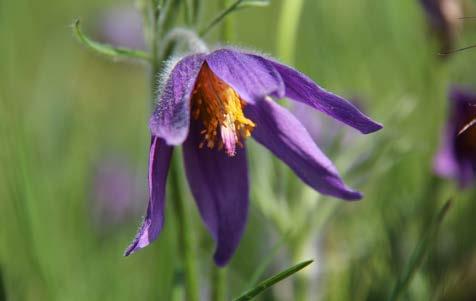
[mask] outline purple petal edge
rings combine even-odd
[[[128,247],[123,256],[128,256],[138,250],[147,246],[158,237],[163,226],[164,219],[165,191],[166,181],[173,148],[170,146],[166,145],[165,141],[158,137],[152,137],[149,158],[149,170],[148,174],[149,196],[149,200],[146,215],[142,224],[132,243]]]
[[[285,84],[286,89],[285,94],[288,98],[308,105],[356,129],[365,134],[371,133],[379,130],[383,128],[381,124],[374,121],[364,114],[349,101],[339,96],[325,90],[304,74],[290,67],[267,58],[256,55],[254,57],[270,62],[275,68],[281,76]]]
[[[347,187],[342,180],[333,164],[317,146],[307,131],[294,115],[279,105],[271,101],[264,100],[254,105],[249,105],[245,107],[245,115],[254,121],[257,125],[252,133],[253,138],[267,148],[290,167],[302,181],[321,193],[324,194],[347,200],[357,200],[362,198],[362,194]]]
[[[177,145],[184,142],[188,134],[190,115],[190,102],[195,83],[204,60],[205,54],[194,54],[186,57],[179,61],[172,70],[159,97],[157,106],[149,121],[149,125],[152,135],[163,138],[169,145]]]

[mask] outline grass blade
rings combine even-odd
[[[303,262],[302,262],[291,267],[267,279],[260,283],[255,287],[246,292],[241,296],[233,300],[235,301],[242,301],[251,300],[258,295],[275,284],[288,277],[299,271],[309,265],[314,261],[312,260],[308,260]]]
[[[242,2],[241,3],[238,7],[239,8],[256,7],[264,7],[269,5],[270,4],[270,0],[246,0]]]
[[[237,10],[242,8],[255,7],[263,7],[269,5],[270,1],[262,0],[237,0],[221,12],[203,29],[199,32],[199,36],[204,36],[214,27],[230,14]]]
[[[452,203],[452,200],[448,200],[443,206],[438,213],[432,222],[427,228],[423,234],[420,242],[415,249],[406,266],[400,275],[396,283],[389,296],[388,301],[395,301],[408,286],[413,276],[417,270],[421,265],[437,233],[438,229],[447,213],[451,207]]]

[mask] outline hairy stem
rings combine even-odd
[[[176,155],[174,155],[170,172],[170,178],[169,183],[171,191],[175,217],[178,231],[178,245],[185,276],[185,293],[187,301],[199,301],[199,295],[198,276],[196,264],[197,260],[195,255],[193,235],[185,204],[185,195],[182,188],[181,177],[181,166]],[[159,46],[162,41],[161,37],[163,22],[161,25],[161,19],[167,19],[163,11],[159,10],[158,5],[152,5],[152,21],[149,28],[150,36],[151,62],[150,87],[151,103],[154,107],[158,94],[157,83],[162,61],[167,59],[172,53],[162,54],[159,53]]]

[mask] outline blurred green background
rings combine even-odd
[[[297,293],[303,284],[309,293],[308,300],[384,300],[388,296],[435,213],[449,197],[455,201],[428,250],[428,254],[401,296],[403,300],[476,300],[476,262],[476,191],[460,192],[454,183],[433,178],[431,166],[446,116],[448,86],[454,82],[476,86],[476,52],[471,50],[443,59],[437,56],[438,44],[431,37],[423,11],[416,0],[383,1],[361,0],[305,1],[296,35],[284,39],[278,25],[283,1],[273,0],[270,7],[242,10],[232,16],[236,29],[231,43],[265,52],[291,63],[327,89],[351,98],[358,98],[367,114],[385,125],[384,130],[366,137],[348,129],[352,140],[343,146],[325,149],[349,183],[365,193],[365,199],[354,203],[320,197],[297,180],[263,148],[251,142],[252,200],[249,224],[237,253],[227,268],[230,297],[243,293],[259,266],[266,266],[262,278],[301,260],[313,258],[317,261],[294,278],[281,283],[257,299],[262,300],[298,300]],[[113,61],[88,51],[74,39],[70,25],[77,16],[81,17],[86,31],[92,34],[100,13],[119,5],[133,5],[127,1],[0,0],[0,300],[170,300],[178,297],[177,288],[183,281],[175,238],[176,226],[169,211],[163,233],[151,246],[128,258],[122,257],[123,251],[134,235],[146,206],[146,174],[149,140],[147,122],[150,109],[148,67],[137,63]],[[124,201],[129,204],[120,214],[97,208],[96,182],[101,163],[113,160],[134,179]],[[191,198],[188,209],[192,217],[204,299],[209,295],[213,243],[199,219],[196,208]],[[476,21],[466,20],[457,46],[476,43]],[[203,23],[218,12],[218,3],[203,0]],[[465,14],[474,16],[476,2],[467,1]],[[289,56],[283,48],[288,42],[295,46],[294,56]],[[207,41],[216,42],[216,29]],[[328,118],[316,112],[316,118]],[[353,169],[355,162],[365,162]]]

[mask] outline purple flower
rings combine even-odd
[[[138,201],[143,199],[142,184],[121,155],[112,154],[101,158],[95,165],[92,186],[92,215],[101,230],[110,226],[114,226],[122,223],[133,216],[137,211],[139,203]]]
[[[440,41],[442,50],[444,52],[451,50],[453,46],[454,40],[460,24],[460,20],[458,20],[462,15],[462,6],[460,0],[420,0],[421,4],[423,7],[427,16],[428,22],[432,30],[437,36]]]
[[[97,29],[98,40],[102,41],[109,44],[120,47],[125,47],[135,49],[145,49],[146,47],[143,33],[142,22],[142,18],[138,11],[132,7],[124,6],[116,7],[103,12],[99,18]]]
[[[467,187],[475,179],[476,173],[476,94],[460,87],[453,87],[450,92],[450,115],[444,132],[440,149],[436,157],[434,166],[436,173],[442,176],[457,179],[462,187]]]
[[[161,92],[157,107],[150,120],[152,136],[149,166],[149,185],[150,197],[146,217],[135,239],[126,251],[126,256],[146,246],[158,236],[163,224],[165,185],[173,146],[183,144],[183,158],[188,182],[203,220],[217,244],[214,260],[219,265],[227,264],[237,247],[246,225],[249,199],[249,184],[245,143],[246,138],[251,136],[289,166],[305,183],[321,193],[348,200],[360,199],[362,194],[345,186],[332,162],[323,154],[299,120],[290,112],[276,103],[271,99],[285,97],[307,104],[310,109],[317,109],[364,133],[370,133],[381,129],[381,125],[373,121],[344,99],[321,88],[303,74],[289,67],[260,55],[229,49],[220,49],[207,54],[193,54],[181,59],[172,69]]]

